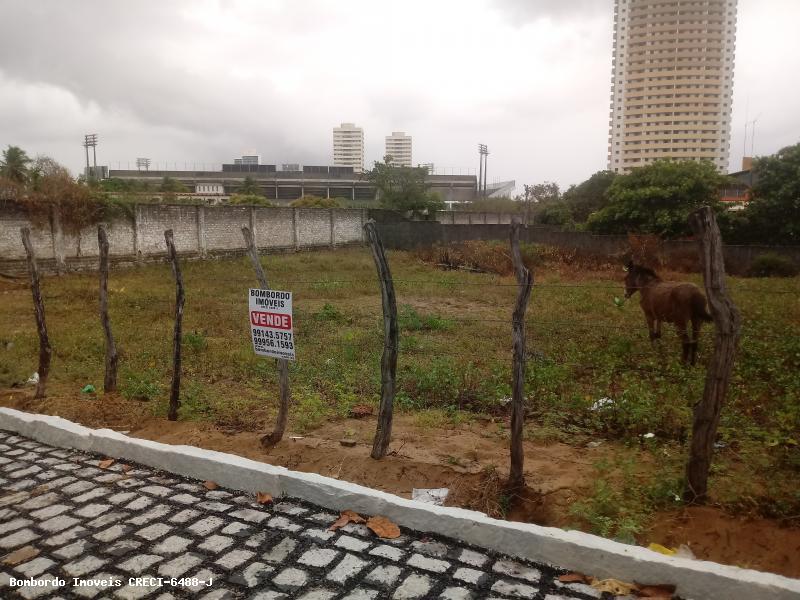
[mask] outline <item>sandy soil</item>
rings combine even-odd
[[[448,504],[497,513],[508,449],[491,421],[481,421],[448,429],[419,427],[412,416],[396,416],[389,456],[379,462],[368,458],[375,426],[373,417],[330,422],[303,437],[288,433],[284,441],[268,451],[259,446],[260,433],[223,431],[206,422],[186,421],[172,422],[142,415],[142,406],[117,397],[53,396],[44,401],[33,401],[30,390],[0,390],[0,404],[28,411],[59,415],[92,427],[106,427],[129,432],[132,436],[173,444],[187,444],[230,453],[306,472],[313,472],[409,497],[413,488],[451,488]],[[645,546],[651,541],[673,547],[686,543],[697,557],[800,578],[800,527],[786,527],[774,520],[732,516],[713,506],[695,507],[655,515],[648,531],[638,541]],[[525,442],[525,477],[531,487],[513,499],[508,514],[509,519],[559,527],[573,526],[569,513],[570,504],[587,493],[594,471],[592,464],[618,450],[610,442],[595,448]],[[357,441],[354,447],[341,446],[340,441],[345,438]]]

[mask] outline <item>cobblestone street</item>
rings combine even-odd
[[[403,529],[399,539],[381,540],[363,525],[351,523],[336,531],[327,530],[339,514],[289,498],[277,498],[273,504],[260,505],[252,495],[220,489],[209,490],[200,482],[118,461],[104,469],[98,465],[105,457],[49,446],[0,430],[0,598],[171,598],[198,597],[206,599],[245,598],[256,600],[300,598],[308,600],[397,598],[438,598],[455,600],[485,598],[585,599],[601,597],[591,587],[575,584],[564,586],[556,580],[558,572],[550,567],[519,562],[476,547]]]

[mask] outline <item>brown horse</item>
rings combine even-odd
[[[625,297],[630,298],[637,290],[641,293],[640,305],[645,314],[651,341],[661,338],[661,323],[666,322],[674,324],[682,340],[682,359],[684,363],[690,362],[694,365],[696,360],[698,337],[702,322],[713,320],[706,308],[706,299],[702,292],[694,284],[686,282],[665,282],[651,269],[629,261],[626,267],[627,274],[625,278]],[[691,340],[687,332],[687,325],[690,321],[692,326],[692,335]]]

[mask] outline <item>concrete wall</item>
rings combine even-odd
[[[232,206],[157,205],[136,205],[131,216],[121,216],[106,223],[111,255],[116,262],[132,262],[158,259],[166,255],[164,230],[172,228],[178,253],[185,256],[202,256],[218,254],[241,253],[245,249],[240,227],[247,226],[254,230],[256,242],[260,249],[290,249],[339,246],[362,242],[365,212],[358,209],[305,209]],[[31,227],[34,250],[44,270],[96,268],[98,251],[96,226],[87,227],[76,233],[63,228],[57,213],[48,222],[32,223],[25,212],[5,207],[0,213],[0,272],[13,273],[25,270],[25,254],[20,235],[20,227]]]
[[[436,221],[445,224],[460,224],[464,225],[475,224],[510,224],[513,215],[509,213],[485,212],[455,211],[437,211],[435,217]],[[446,198],[448,201],[452,198]]]

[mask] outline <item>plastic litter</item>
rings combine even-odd
[[[651,432],[644,434],[641,436],[645,439],[651,439],[655,437],[655,434]]]
[[[614,400],[608,397],[604,397],[595,401],[590,407],[590,411],[596,411],[614,404]]]
[[[26,382],[26,383],[31,385],[35,385],[39,383],[39,376],[38,372],[34,372],[31,376]]]
[[[88,394],[95,393],[96,391],[95,386],[91,384],[86,384],[81,390],[82,393]]]
[[[441,506],[443,505],[449,493],[449,488],[420,489],[414,488],[412,491],[412,500]]]
[[[614,303],[616,307],[620,308],[624,305],[625,301],[625,300],[615,296],[613,300]]]

